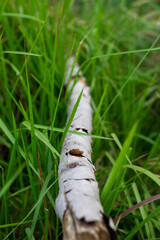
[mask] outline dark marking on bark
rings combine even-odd
[[[82,127],[82,131],[86,132],[88,135],[88,130],[83,128]]]
[[[80,81],[83,85],[84,83],[84,86],[88,86],[87,82],[86,84],[86,79],[83,77],[82,76],[79,80],[79,83]]]
[[[76,132],[80,130],[80,128],[75,128],[74,132],[75,130]]]
[[[65,172],[69,171],[70,168],[81,167],[86,167],[86,165],[84,163],[80,162],[75,162],[71,163],[67,164],[66,163],[65,168],[64,168],[59,172],[60,176],[63,172]]]
[[[66,166],[69,168],[74,168],[78,166],[80,166],[82,165],[77,162],[73,162],[75,163],[71,163]]]
[[[71,189],[65,192],[67,194],[73,190]]]
[[[84,179],[90,182],[94,181],[95,183],[95,180],[91,178],[89,179]]]
[[[92,161],[90,159],[86,158],[89,162],[93,165]]]
[[[78,149],[73,149],[69,151],[69,154],[77,157],[82,157],[83,155],[83,151],[82,151]]]
[[[79,179],[68,179],[63,181],[63,183],[66,183],[68,181],[78,181],[85,180],[91,182],[93,181],[96,182],[96,180],[92,178],[81,178]]]
[[[74,180],[78,181],[85,180],[91,182],[93,181],[96,182],[96,180],[92,178],[84,178],[80,179],[70,179],[63,181],[66,182],[70,180],[73,180],[76,181]]]
[[[76,132],[80,130],[80,129],[84,132],[88,134],[88,130],[83,128],[75,128],[74,132],[75,131]]]

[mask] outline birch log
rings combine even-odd
[[[111,240],[116,239],[116,234],[114,225],[112,219],[105,217],[103,213],[103,208],[100,202],[98,184],[95,177],[95,168],[92,162],[91,157],[92,150],[91,147],[91,137],[87,136],[67,133],[62,147],[61,154],[65,162],[65,163],[60,159],[58,174],[59,174],[59,194],[56,200],[56,212],[63,224],[63,240]],[[79,73],[78,80],[74,83],[75,76],[77,75],[79,68],[78,64],[76,64],[72,74],[72,79],[69,85],[69,89],[73,88],[68,109],[68,120],[79,95],[83,89],[82,97],[73,120],[70,126],[69,130],[87,134],[91,134],[92,128],[92,111],[90,103],[90,89],[86,82],[86,78],[81,76],[81,72]],[[74,59],[72,56],[70,59],[65,82],[67,84],[73,64]]]

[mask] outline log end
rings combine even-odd
[[[87,222],[83,219],[77,219],[71,208],[67,208],[64,214],[63,219],[63,240],[111,240],[115,239],[116,240],[116,238],[113,238],[110,233],[106,226],[105,221],[101,221]]]

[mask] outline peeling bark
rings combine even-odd
[[[103,208],[100,202],[98,184],[95,178],[95,168],[92,162],[91,157],[92,150],[91,147],[91,137],[87,136],[68,133],[62,146],[61,155],[66,163],[60,160],[58,173],[59,175],[59,194],[56,200],[56,210],[57,214],[63,223],[63,240],[112,240],[116,239],[116,234],[113,222],[110,218],[106,218],[103,213]],[[82,97],[73,120],[69,129],[70,131],[82,132],[87,134],[91,134],[92,128],[92,111],[90,103],[90,88],[86,83],[86,79],[80,76],[74,86],[74,78],[77,74],[79,67],[77,63],[72,74],[72,79],[69,85],[69,89],[73,88],[68,109],[68,120],[78,97],[83,89]],[[74,59],[71,57],[66,77],[66,84],[70,75]],[[81,75],[80,71],[79,75]]]

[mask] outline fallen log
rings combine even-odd
[[[67,133],[61,151],[61,155],[65,162],[65,163],[60,159],[58,174],[59,174],[59,194],[56,200],[56,213],[62,221],[63,227],[63,240],[116,240],[116,233],[114,224],[111,218],[106,217],[103,212],[103,208],[100,202],[98,184],[95,177],[95,168],[92,162],[91,157],[92,150],[91,147],[91,137],[89,136]],[[78,64],[76,64],[73,70],[72,68],[74,60],[73,56],[69,62],[66,78],[66,85],[72,71],[72,78],[69,84],[69,90],[72,90],[68,111],[68,119],[69,119],[75,104],[82,90],[83,90],[82,96],[73,120],[70,126],[69,130],[91,135],[92,127],[92,111],[90,103],[90,89],[86,82],[86,78],[81,76],[81,72],[76,76],[79,70]],[[75,83],[75,75],[77,79]]]

